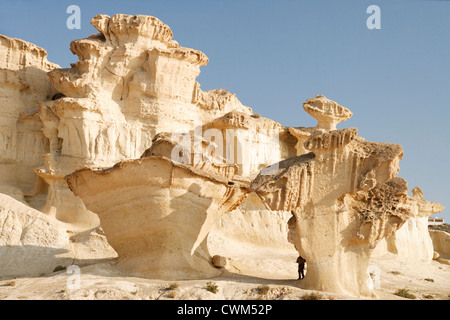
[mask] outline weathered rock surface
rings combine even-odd
[[[0,192],[9,194],[22,201],[24,195],[34,195],[36,184],[36,176],[33,172],[33,168],[43,164],[42,154],[48,152],[49,145],[47,140],[41,131],[43,127],[38,115],[39,101],[50,100],[56,92],[51,85],[46,73],[60,66],[47,62],[47,54],[45,50],[25,41],[0,35],[0,151]]]
[[[162,156],[153,156],[149,154],[155,153],[172,152],[166,149],[167,145],[156,138],[157,146],[145,153],[141,159],[123,161],[111,168],[100,171],[85,169],[79,170],[65,178],[73,192],[82,198],[87,208],[98,214],[108,241],[118,254],[118,267],[129,274],[147,277],[174,279],[184,279],[217,276],[220,272],[212,266],[206,240],[208,233],[222,215],[236,208],[249,192],[249,183],[240,179],[236,180],[219,173],[228,171],[216,171],[214,165],[199,169],[192,165],[185,165]]]
[[[440,230],[429,230],[435,252],[437,252],[439,256],[436,260],[442,263],[449,264],[450,264],[450,234],[447,232]]]
[[[232,241],[236,241],[254,247],[271,249],[276,250],[294,250],[293,245],[288,242],[288,222],[292,215],[290,211],[280,211],[268,210],[256,194],[251,192],[238,208],[222,216],[211,231],[213,236]]]
[[[200,72],[200,67],[207,64],[208,58],[200,51],[179,46],[172,38],[173,34],[169,27],[155,17],[139,15],[134,16],[119,14],[114,16],[98,15],[90,22],[100,33],[71,43],[71,50],[80,60],[69,69],[56,69],[48,74],[55,89],[62,94],[59,99],[41,104],[39,115],[44,125],[44,133],[49,140],[50,154],[46,158],[46,164],[36,171],[50,186],[44,211],[53,214],[63,221],[82,224],[91,227],[98,223],[84,207],[80,200],[71,195],[62,177],[76,170],[86,167],[109,167],[122,160],[138,158],[151,144],[152,139],[160,132],[187,132],[235,109],[245,114],[251,114],[251,110],[240,103],[236,96],[225,90],[202,91],[195,80]]]
[[[367,285],[367,269],[371,252],[377,241],[391,235],[403,225],[410,216],[410,209],[406,206],[407,184],[403,179],[395,177],[399,170],[398,164],[403,155],[401,145],[367,142],[357,136],[357,130],[353,128],[321,132],[316,130],[303,145],[310,153],[285,160],[273,166],[274,170],[273,174],[262,173],[253,181],[251,187],[261,198],[268,208],[275,210],[290,210],[293,214],[290,223],[291,231],[290,238],[301,256],[306,259],[308,268],[306,277],[301,284],[308,288],[359,295],[371,295],[372,291]]]
[[[317,95],[315,98],[309,99],[303,104],[303,107],[306,112],[318,120],[318,124],[315,129],[322,129],[326,131],[336,130],[336,125],[340,122],[348,120],[352,116],[352,112],[348,109],[340,105],[334,101],[328,99],[322,95]]]
[[[299,284],[305,287],[357,295],[370,295],[373,291],[367,280],[368,261],[372,254],[389,254],[429,261],[433,254],[432,245],[445,261],[449,245],[445,234],[429,234],[426,227],[428,215],[442,210],[442,206],[424,200],[420,188],[412,189],[413,197],[407,196],[407,183],[397,175],[403,151],[399,145],[368,142],[358,136],[356,128],[336,129],[337,124],[350,118],[353,112],[321,95],[305,101],[303,109],[318,120],[317,126],[288,128],[272,120],[261,117],[240,102],[234,94],[222,89],[202,91],[196,77],[209,60],[201,51],[180,46],[174,39],[171,29],[158,19],[150,16],[118,14],[114,16],[98,15],[90,22],[100,33],[71,43],[70,49],[80,60],[65,70],[47,61],[45,50],[22,40],[0,36],[0,150],[0,192],[11,197],[1,195],[0,222],[0,276],[39,275],[71,261],[83,265],[118,256],[118,267],[128,275],[180,279],[214,276],[221,272],[213,266],[207,239],[210,232],[214,254],[228,258],[228,267],[238,269],[234,252],[225,250],[226,243],[244,244],[256,252],[277,252],[291,258],[293,245],[307,261],[307,277]],[[262,257],[251,257],[261,270],[276,266]],[[252,186],[264,203],[249,191],[249,181],[255,179]],[[284,274],[289,274],[295,264],[293,260]],[[223,265],[223,259],[216,258],[218,267]]]
[[[218,268],[222,268],[226,266],[227,262],[227,258],[219,255],[214,255],[212,258],[212,264],[216,267]]]
[[[59,265],[66,266],[72,264],[71,246],[66,230],[59,221],[53,219],[38,211],[33,209],[18,201],[4,194],[0,194],[0,277],[8,277],[37,276],[50,273]]]
[[[411,216],[395,234],[379,241],[374,252],[374,256],[381,256],[387,253],[391,253],[412,259],[427,261],[432,260],[435,248],[428,228],[428,216],[442,211],[444,207],[438,203],[429,202],[423,199],[423,192],[417,187],[413,189],[413,197],[408,196],[406,204]]]
[[[60,152],[61,156],[71,156],[77,159],[74,166],[109,166],[123,159],[138,158],[151,144],[152,138],[159,132],[189,131],[195,127],[194,121],[212,120],[236,108],[247,114],[251,113],[249,108],[243,106],[233,94],[223,91],[202,92],[195,80],[200,72],[200,66],[207,65],[208,59],[201,51],[179,46],[172,38],[172,33],[169,27],[156,18],[148,16],[116,15],[112,17],[98,14],[90,23],[101,32],[89,38],[71,42],[71,51],[81,59],[70,69],[58,69],[50,73],[50,79],[57,90],[67,96],[48,106],[59,120],[59,136],[62,140]],[[80,138],[76,132],[83,132]],[[59,161],[69,161],[64,158]]]

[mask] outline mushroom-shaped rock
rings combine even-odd
[[[242,180],[236,180],[220,174],[220,170],[210,170],[208,166],[199,169],[191,165],[183,164],[162,156],[149,156],[149,151],[142,158],[120,162],[111,168],[99,171],[84,168],[65,177],[71,190],[82,199],[87,208],[98,215],[108,241],[118,254],[118,268],[129,275],[170,279],[192,279],[216,276],[221,273],[211,264],[212,258],[208,251],[205,240],[210,230],[222,215],[236,208],[244,199],[249,191],[249,184]],[[159,136],[160,154],[169,146],[160,142],[164,137]],[[158,148],[152,150],[157,153]]]
[[[336,129],[336,125],[340,122],[348,120],[352,116],[352,112],[348,109],[340,105],[334,101],[328,99],[322,95],[317,95],[315,98],[309,99],[303,104],[303,107],[306,112],[318,120],[318,125],[315,127],[318,129],[324,129],[328,131]]]
[[[156,17],[141,15],[133,15],[117,14],[112,17],[102,14],[98,14],[92,19],[91,24],[108,40],[120,42],[120,41],[129,42],[129,38],[132,37],[134,41],[139,37],[145,38],[148,41],[159,41],[166,44],[171,44],[173,34],[170,28]],[[177,46],[174,42],[172,46]]]
[[[407,184],[403,179],[397,177],[399,161],[404,153],[401,146],[393,144],[367,142],[357,136],[357,130],[353,128],[311,134],[304,147],[312,152],[284,160],[272,166],[271,172],[263,171],[252,182],[251,189],[257,193],[270,210],[289,210],[294,214],[289,224],[289,241],[293,243],[299,254],[307,260],[308,271],[302,282],[302,287],[319,290],[348,294],[369,296],[373,295],[373,289],[368,283],[367,271],[371,253],[377,241],[393,234],[409,218],[409,209],[406,204]]]

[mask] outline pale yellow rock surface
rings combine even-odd
[[[279,211],[267,210],[259,198],[255,193],[250,193],[248,196],[238,208],[224,215],[218,222],[211,231],[213,236],[224,241],[237,241],[252,246],[264,248],[271,248],[275,250],[294,250],[293,245],[288,242],[288,221],[292,215],[289,211]]]
[[[118,163],[114,167],[98,171],[87,169],[79,170],[66,177],[67,182],[76,195],[81,197],[87,208],[98,214],[108,241],[118,254],[118,268],[127,274],[146,277],[154,277],[166,279],[187,279],[217,276],[220,272],[212,266],[211,256],[208,251],[206,238],[210,230],[221,216],[237,207],[249,192],[249,182],[237,180],[222,174],[222,170],[216,171],[214,164],[200,169],[192,165],[186,165],[175,162],[166,157],[149,155],[158,152],[158,147],[165,149],[165,144],[158,140],[158,146],[147,151],[141,159],[131,160]]]
[[[411,259],[429,261],[433,259],[433,254],[436,249],[433,243],[428,227],[428,217],[433,214],[440,212],[445,208],[438,203],[429,202],[423,199],[423,192],[417,187],[413,189],[413,197],[407,197],[407,206],[409,207],[410,217],[397,232],[391,236],[384,239],[380,240],[373,254],[377,256],[381,256],[389,252],[395,254]]]
[[[119,14],[114,16],[98,15],[90,22],[100,33],[71,43],[70,49],[80,60],[65,70],[47,61],[45,50],[25,41],[0,35],[0,146],[0,188],[3,220],[0,226],[1,277],[48,274],[57,264],[87,266],[81,269],[84,282],[80,290],[70,292],[62,285],[68,276],[63,273],[34,279],[16,279],[17,286],[0,286],[0,298],[86,299],[167,298],[163,280],[128,278],[132,275],[171,279],[187,279],[217,276],[220,289],[218,296],[205,292],[203,280],[182,281],[176,296],[181,299],[237,299],[258,298],[255,287],[259,283],[271,284],[271,290],[266,298],[297,298],[315,288],[336,299],[362,296],[394,299],[392,292],[412,281],[419,292],[436,294],[439,299],[448,297],[448,234],[427,231],[427,216],[444,208],[425,200],[419,188],[412,189],[413,197],[407,196],[406,181],[396,177],[403,151],[399,145],[365,142],[354,128],[336,130],[337,124],[350,118],[352,111],[321,95],[305,101],[303,109],[318,120],[317,126],[288,128],[270,119],[261,117],[240,102],[234,94],[222,89],[203,91],[196,79],[208,59],[201,51],[180,46],[167,25],[155,17]],[[307,259],[306,279],[298,282],[296,259],[299,253]],[[369,276],[374,264],[381,270],[383,282],[378,290]],[[261,174],[252,185],[264,201],[248,190],[249,182]],[[213,268],[213,255],[223,257],[216,262],[221,268]],[[75,171],[69,179],[74,195],[63,178]],[[440,254],[439,260],[431,260],[434,250]],[[397,268],[403,276],[391,274]],[[422,278],[435,278],[434,284]]]
[[[212,258],[212,263],[215,267],[220,268],[222,268],[226,266],[227,262],[227,258],[219,255],[214,255]]]
[[[317,95],[315,98],[309,99],[303,104],[303,107],[306,112],[318,120],[318,124],[315,129],[322,129],[326,131],[336,130],[336,125],[340,122],[348,120],[352,116],[352,112],[346,108],[340,105],[334,101],[328,99],[322,95]]]
[[[450,264],[450,234],[447,232],[440,230],[430,230],[430,234],[435,252],[437,252],[439,256],[436,260],[446,264]]]
[[[56,69],[48,74],[55,89],[64,95],[57,100],[41,104],[39,115],[44,125],[44,133],[50,142],[50,150],[45,163],[37,172],[50,186],[44,211],[52,214],[64,221],[92,227],[99,223],[77,198],[71,197],[63,179],[65,175],[85,167],[109,167],[122,160],[138,158],[151,144],[153,138],[160,132],[188,132],[233,110],[237,110],[245,114],[251,114],[251,110],[240,103],[235,95],[225,90],[202,91],[195,80],[200,72],[200,67],[207,64],[208,58],[200,51],[179,46],[174,39],[170,28],[155,17],[139,15],[134,16],[119,14],[114,16],[98,15],[90,22],[100,33],[71,43],[71,50],[80,60],[69,69]]]
[[[393,144],[367,142],[357,136],[357,130],[353,128],[334,130],[335,124],[320,125],[321,122],[330,120],[330,114],[338,114],[332,119],[345,120],[351,116],[351,112],[322,96],[318,96],[312,102],[308,99],[305,110],[318,117],[321,131],[315,130],[303,145],[310,153],[288,159],[277,164],[270,175],[263,172],[252,182],[252,188],[261,198],[268,208],[275,210],[292,210],[292,241],[300,256],[306,259],[308,268],[307,274],[302,283],[306,288],[357,295],[371,296],[374,292],[367,283],[367,269],[371,254],[378,240],[391,236],[411,217],[411,206],[407,202],[407,185],[405,180],[396,177],[399,170],[399,162],[403,155],[401,146]]]
[[[60,222],[49,217],[4,194],[0,194],[0,277],[12,277],[35,276],[51,273],[57,265],[66,266],[72,263],[71,246],[65,227]]]
[[[50,100],[56,91],[51,85],[46,73],[60,66],[47,62],[47,54],[45,50],[35,45],[25,41],[0,35],[0,103],[1,107],[0,112],[0,192],[6,193],[22,200],[24,195],[33,195],[36,191],[36,176],[33,172],[33,168],[43,164],[42,154],[48,152],[49,145],[47,140],[41,131],[43,127],[38,115],[39,101]]]
[[[72,264],[81,266],[110,260],[116,257],[117,253],[110,247],[102,231],[97,228],[80,233],[77,229],[30,207],[5,194],[0,194],[0,278],[9,277],[41,276],[52,273],[55,267],[61,266],[66,267]]]

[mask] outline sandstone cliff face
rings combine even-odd
[[[188,132],[233,110],[237,110],[248,116],[252,111],[240,103],[234,95],[224,90],[202,91],[195,80],[200,71],[200,67],[207,64],[208,58],[200,51],[179,46],[172,38],[172,33],[169,27],[156,18],[148,16],[117,15],[113,16],[98,15],[90,22],[100,33],[84,39],[71,42],[71,50],[80,60],[69,69],[56,69],[49,73],[52,84],[63,96],[55,101],[42,103],[39,115],[44,125],[44,133],[49,141],[50,153],[46,160],[46,165],[38,170],[38,174],[48,183],[50,191],[44,211],[51,212],[61,220],[73,223],[95,224],[95,220],[78,199],[72,198],[63,180],[64,175],[85,167],[109,167],[122,160],[137,158],[150,146],[153,138],[160,132]]]
[[[437,254],[438,255],[437,260],[443,263],[450,264],[450,234],[447,232],[440,230],[430,230],[430,234],[433,244],[434,249]]]
[[[234,110],[203,125],[203,136],[209,140],[213,140],[216,144],[216,153],[220,153],[228,162],[237,164],[239,170],[239,174],[245,177],[253,177],[263,168],[284,159],[295,155],[295,138],[291,136],[286,128],[273,120],[261,117],[257,114],[247,114],[238,110]]]
[[[43,164],[42,154],[49,151],[49,143],[41,131],[43,127],[38,115],[39,101],[50,100],[56,92],[50,84],[47,73],[58,66],[47,61],[47,54],[45,50],[25,41],[0,35],[0,103],[1,107],[0,112],[0,160],[0,192],[5,192],[23,201],[23,194],[32,195],[36,184],[36,178],[32,168]]]
[[[25,80],[33,79],[31,87],[33,102],[29,98],[23,106],[31,109],[30,115],[21,113],[22,109],[14,109],[15,117],[20,114],[26,126],[32,129],[33,140],[20,141],[17,145],[8,145],[11,150],[24,150],[19,154],[31,163],[25,167],[16,159],[7,159],[14,165],[3,172],[5,182],[1,191],[12,194],[52,217],[82,231],[94,228],[100,223],[97,215],[86,209],[85,204],[68,189],[64,176],[76,170],[86,167],[107,167],[125,159],[138,158],[150,145],[158,133],[165,131],[187,133],[194,131],[210,140],[223,141],[215,149],[216,153],[226,157],[235,166],[223,166],[219,168],[235,168],[232,173],[247,176],[254,174],[262,167],[278,161],[292,153],[290,144],[278,139],[278,132],[285,132],[284,127],[269,119],[265,119],[253,114],[249,108],[242,105],[234,95],[223,89],[203,91],[195,80],[200,71],[200,67],[207,64],[208,58],[199,51],[179,46],[172,38],[172,33],[169,27],[155,17],[119,15],[112,17],[98,15],[91,22],[101,33],[71,43],[71,50],[81,60],[68,69],[61,69],[45,60],[46,54],[44,50],[16,39],[5,38],[5,73],[15,69],[14,63],[26,65],[33,64],[42,70],[30,77],[21,68]],[[27,97],[21,90],[19,96],[15,89],[4,94],[11,108],[15,102],[11,97]],[[24,200],[23,191],[14,189],[22,184],[15,177],[21,175],[28,191]],[[15,134],[24,130],[12,126],[7,132]],[[215,167],[203,161],[202,166],[207,165],[209,169]],[[32,155],[21,155],[28,152]]]
[[[288,222],[292,215],[289,211],[275,210],[268,210],[261,201],[256,194],[251,192],[238,208],[222,216],[218,222],[211,231],[211,237],[219,237],[220,239],[236,241],[252,247],[263,248],[267,248],[275,250],[294,251],[294,247],[288,240],[289,229]]]

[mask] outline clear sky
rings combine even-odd
[[[203,90],[223,88],[235,93],[242,103],[252,108],[254,112],[275,120],[286,126],[314,126],[317,122],[302,110],[302,103],[307,99],[322,94],[350,109],[355,115],[338,127],[358,127],[359,135],[370,141],[400,143],[405,150],[399,175],[408,181],[410,190],[417,185],[423,190],[426,200],[442,203],[447,209],[438,215],[450,222],[450,172],[448,167],[450,156],[450,1],[402,0],[381,1],[377,0],[277,0],[180,1],[168,0],[142,1],[128,0],[64,1],[0,0],[0,34],[23,39],[46,49],[50,61],[65,67],[78,60],[69,50],[70,42],[98,32],[90,25],[90,19],[99,13],[113,15],[118,13],[151,15],[157,17],[170,26],[179,45],[202,50],[211,60],[202,70],[198,80]],[[65,24],[70,15],[65,10],[73,4],[81,8],[81,30],[69,30]],[[366,23],[371,14],[365,12],[370,5],[379,5],[381,12],[381,29],[368,30]]]

